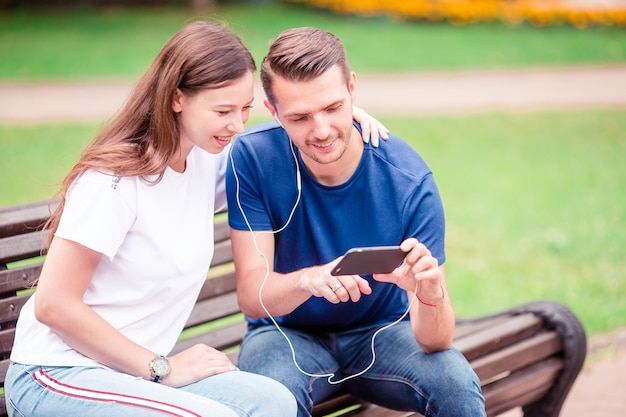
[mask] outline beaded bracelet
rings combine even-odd
[[[430,307],[436,307],[439,305],[441,305],[441,303],[437,304],[428,303],[424,301],[415,293],[415,295],[420,303]],[[445,295],[442,285],[440,285],[441,290],[442,294],[441,299],[442,303],[444,301]]]

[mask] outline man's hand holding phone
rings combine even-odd
[[[418,288],[417,294],[419,298],[430,300],[440,300],[444,295],[442,294],[443,286],[443,273],[439,267],[438,260],[433,257],[429,249],[423,244],[419,242],[414,238],[409,238],[402,242],[400,249],[406,252],[405,260],[401,268],[399,268],[390,273],[382,274],[375,274],[374,277],[377,281],[394,283],[406,291],[413,292]]]
[[[345,255],[338,258],[326,266],[326,271],[323,275],[330,278],[318,292],[312,295],[323,296],[333,303],[352,301],[358,302],[361,296],[371,294],[371,288],[368,281],[361,276],[382,272],[392,271],[403,262],[405,253],[397,246],[380,246],[378,247],[363,247],[350,249]]]
[[[408,238],[398,246],[361,247],[348,250],[345,255],[325,266],[322,275],[316,267],[309,271],[308,287],[314,296],[327,298],[332,303],[346,302],[350,300],[357,302],[363,294],[371,294],[371,289],[367,281],[361,275],[372,275],[376,281],[392,283],[409,292],[415,292],[418,287],[422,295],[432,299],[442,296],[441,291],[442,275],[437,259],[433,257],[428,249],[414,238]],[[335,279],[329,280],[325,278],[328,274]]]

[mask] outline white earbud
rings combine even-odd
[[[284,128],[277,115],[277,113],[274,113],[273,118],[274,116],[274,119],[280,126]]]

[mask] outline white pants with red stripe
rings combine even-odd
[[[295,399],[284,386],[269,378],[240,371],[234,371],[213,376],[182,388],[173,388],[103,368],[87,367],[44,367],[11,363],[4,383],[8,417],[69,417],[73,416],[108,417],[160,417],[167,416],[190,417],[206,416],[217,417],[294,417],[296,413]]]

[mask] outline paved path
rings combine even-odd
[[[597,67],[478,71],[464,72],[404,74],[392,76],[384,75],[367,75],[358,78],[357,104],[373,114],[382,114],[391,112],[395,114],[424,114],[498,110],[520,111],[541,108],[626,107],[626,64]],[[111,117],[123,102],[132,86],[131,82],[110,80],[104,81],[63,82],[26,84],[14,84],[0,83],[0,122],[25,122],[86,120],[103,121]],[[254,111],[258,114],[267,114],[262,102],[263,92],[257,84]]]
[[[390,76],[386,75],[359,77],[359,88],[356,103],[377,116],[387,113],[402,114],[431,114],[485,111],[522,111],[531,109],[596,108],[626,107],[626,65],[567,68],[431,73]],[[131,87],[131,83],[120,81],[100,81],[94,82],[15,84],[0,83],[0,123],[18,123],[84,121],[102,122],[111,117],[123,102]],[[590,339],[588,361],[568,397],[560,417],[626,417],[626,400],[623,394],[626,383],[626,328],[611,334]],[[263,93],[257,84],[255,110],[256,114],[266,114],[261,101]],[[504,417],[521,417],[520,410],[511,410]]]

